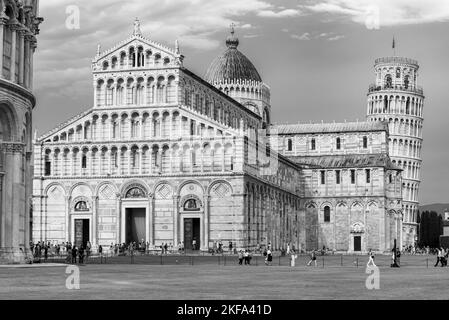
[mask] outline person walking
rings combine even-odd
[[[369,254],[368,252],[369,258],[369,259],[367,263],[367,268],[371,263],[375,268],[376,266],[376,265],[374,261],[374,253],[370,248]]]
[[[444,266],[447,267],[447,260],[449,257],[449,249],[446,249],[445,252],[443,260],[444,258]]]
[[[295,262],[297,258],[297,256],[294,250],[290,250],[292,251],[289,250],[290,253],[291,261],[290,260],[291,267],[295,267]]]
[[[89,258],[91,253],[92,246],[90,242],[91,241],[87,241],[86,250],[86,257]]]
[[[103,250],[102,245],[99,245],[98,251],[101,258]]]
[[[232,254],[233,250],[233,244],[231,240],[229,243],[229,253]]]
[[[44,249],[43,247],[44,251],[44,258],[46,262],[48,258],[48,252],[49,246],[44,244]]]
[[[195,237],[192,241],[192,250],[195,251],[196,249],[196,241]]]
[[[71,250],[71,258],[72,256],[71,262],[72,264],[76,264],[77,262],[77,248],[78,247],[74,246],[73,247]]]
[[[84,254],[85,252],[83,246],[81,245],[78,251],[78,257],[79,261],[78,259],[79,264],[83,264],[84,262]]]
[[[239,265],[242,265],[244,257],[243,255],[243,251],[241,250],[240,250],[238,255]]]
[[[310,266],[313,261],[314,263],[316,268],[317,265],[316,256],[315,250],[314,249],[311,253],[311,258],[309,262],[308,261],[307,266]]]
[[[270,249],[267,249],[266,253],[265,264],[271,266],[272,260],[272,253]]]
[[[435,265],[433,266],[436,267],[437,267],[440,262],[442,266],[443,265],[441,257],[442,257],[442,253],[441,248],[437,248],[437,261]]]

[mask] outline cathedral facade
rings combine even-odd
[[[284,248],[289,243],[302,250],[318,249],[323,246],[340,252],[389,251],[395,238],[401,245],[402,222],[402,170],[392,162],[389,156],[389,127],[382,122],[283,126],[271,126],[270,90],[248,58],[238,50],[239,42],[233,31],[226,41],[227,50],[213,61],[203,79],[184,67],[184,58],[177,43],[171,48],[144,37],[136,20],[132,36],[105,52],[98,50],[92,64],[94,95],[93,107],[69,120],[37,139],[34,144],[33,240],[84,243],[90,241],[93,246],[145,241],[153,248],[165,243],[176,245],[182,242],[189,249],[194,240],[200,250],[208,250],[216,241],[231,242],[238,248],[253,248],[270,244],[275,249]]]
[[[0,262],[18,262],[23,261],[30,238],[31,220],[30,221],[33,176],[32,169],[32,112],[36,101],[32,92],[33,72],[33,57],[37,44],[36,36],[39,32],[38,26],[43,21],[38,16],[38,0],[21,1],[5,0],[0,2],[0,76]]]

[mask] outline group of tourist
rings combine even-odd
[[[92,244],[88,241],[84,249],[82,245],[78,247],[74,246],[70,241],[66,242],[62,242],[61,244],[57,243],[53,243],[49,241],[45,242],[46,241],[39,241],[35,243],[31,241],[29,245],[30,245],[30,250],[33,255],[34,259],[43,259],[48,261],[49,255],[57,257],[65,256],[63,255],[72,256],[74,247],[78,253],[82,247],[82,253],[88,257],[91,255],[92,249]]]

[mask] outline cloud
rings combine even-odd
[[[310,35],[310,33],[306,32],[301,35],[291,34],[290,37],[297,40],[311,40]]]
[[[285,28],[281,29],[282,32],[288,33],[289,31],[289,29]]]
[[[141,30],[146,37],[172,47],[176,39],[179,40],[181,51],[186,47],[201,50],[213,50],[223,44],[223,37],[216,34],[228,30],[231,23],[237,24],[237,30],[254,30],[258,28],[248,22],[249,16],[264,19],[275,17],[281,18],[297,15],[299,9],[280,9],[266,0],[228,0],[224,1],[202,0],[104,0],[100,1],[84,0],[45,0],[40,2],[40,14],[45,20],[41,27],[41,32],[38,38],[38,49],[35,66],[35,90],[49,92],[53,95],[66,95],[74,85],[90,79],[90,64],[95,54],[97,45],[100,41],[104,51],[132,35],[134,18],[138,17],[141,22]],[[68,16],[66,10],[68,6],[78,7],[80,15],[80,29],[70,30],[65,26]],[[255,33],[244,35],[242,31],[242,37],[257,37]],[[70,78],[70,87],[66,82]]]
[[[338,36],[331,37],[326,40],[330,41],[335,41],[345,38],[345,36],[343,35],[336,35]]]
[[[245,34],[244,36],[243,34],[243,38],[253,38],[260,37],[260,35],[256,34]]]
[[[250,24],[244,24],[238,27],[241,29],[250,29],[254,27]]]
[[[286,9],[276,12],[272,10],[262,10],[258,12],[258,16],[263,17],[272,18],[276,18],[295,17],[301,15],[301,11],[296,9]]]
[[[324,13],[337,16],[347,16],[353,21],[357,23],[368,25],[377,19],[380,26],[390,26],[428,23],[445,21],[449,20],[449,1],[445,0],[383,0],[318,0],[313,5],[300,5],[301,10],[318,13]]]

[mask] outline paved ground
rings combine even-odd
[[[65,285],[67,276],[65,266],[47,266],[39,268],[0,268],[0,299],[177,299],[352,299],[448,299],[449,268],[419,266],[427,259],[419,256],[402,259],[408,262],[399,269],[380,266],[380,290],[367,290],[365,286],[367,275],[361,262],[358,269],[356,265],[339,267],[305,267],[303,263],[293,268],[286,266],[257,266],[219,265],[210,264],[194,265],[93,264],[80,267],[81,290],[68,290]],[[388,262],[388,257],[379,257],[377,263]]]

